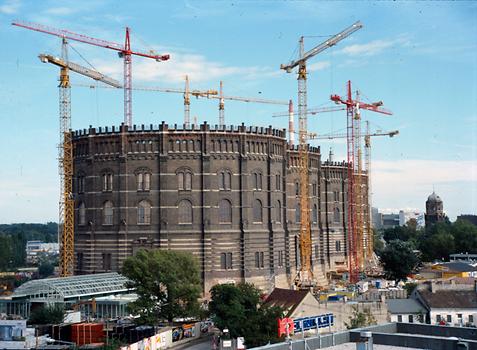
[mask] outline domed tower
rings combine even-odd
[[[435,223],[439,222],[443,222],[445,218],[445,215],[443,211],[443,202],[441,198],[434,192],[427,198],[426,205],[425,223],[426,227]]]

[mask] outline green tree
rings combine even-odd
[[[139,323],[156,324],[164,320],[171,322],[176,318],[196,317],[199,313],[199,306],[198,299],[201,294],[201,284],[198,264],[195,258],[189,253],[164,250],[141,250],[135,256],[127,258],[123,265],[122,272],[130,281],[127,286],[135,289],[139,299],[129,305],[131,312],[140,315]]]
[[[41,278],[45,278],[50,276],[52,275],[54,271],[54,267],[50,262],[46,261],[42,262],[41,262],[38,268],[39,277]]]
[[[363,311],[359,311],[359,308],[356,306],[352,306],[352,313],[349,317],[349,323],[345,322],[346,329],[351,329],[364,327],[377,324],[377,322],[374,316],[371,312],[369,308],[364,308]]]
[[[384,243],[383,241],[382,232],[378,230],[372,229],[373,235],[373,244],[374,252],[378,255],[381,253],[384,248]]]
[[[54,324],[63,323],[64,311],[63,305],[55,305],[53,306],[44,306],[40,307],[32,312],[28,321],[29,324],[40,325],[50,324]]]
[[[393,240],[399,240],[409,242],[411,242],[416,249],[420,240],[423,234],[423,230],[417,229],[417,223],[415,219],[411,219],[403,226],[398,226],[383,230],[383,237],[386,242],[389,242]]]
[[[458,220],[451,225],[451,233],[454,237],[455,247],[454,251],[457,253],[464,253],[466,252],[475,254],[477,251],[477,227],[469,222],[464,220]]]
[[[415,253],[414,253],[412,244],[408,242],[404,242],[400,240],[393,240],[388,243],[380,256],[381,262],[387,278],[398,280],[405,280],[407,276],[414,271],[420,263],[419,259]]]
[[[455,242],[454,237],[451,233],[452,228],[452,224],[446,223],[437,223],[426,229],[425,235],[421,241],[419,246],[422,253],[422,257],[424,261],[432,261],[438,259],[445,260],[449,258],[449,255],[455,252]]]
[[[48,223],[46,224],[0,224],[0,245],[3,249],[0,249],[0,271],[12,270],[25,265],[26,252],[25,251],[26,242],[30,240],[40,240],[46,242],[55,242],[57,239],[57,223]]]
[[[216,285],[211,290],[211,301],[209,304],[209,310],[216,326],[220,329],[228,329],[232,337],[244,336],[247,347],[254,347],[263,345],[269,342],[273,343],[279,341],[277,330],[277,319],[282,317],[283,311],[280,307],[264,307],[260,298],[260,290],[251,284],[245,283],[241,283],[236,286],[229,284]]]

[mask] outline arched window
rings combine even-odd
[[[113,203],[110,201],[106,201],[103,205],[103,225],[112,225],[113,223]]]
[[[282,212],[281,204],[280,200],[277,200],[276,205],[276,220],[277,222],[281,222],[281,210]]]
[[[336,252],[340,252],[341,250],[341,241],[336,241],[335,244],[335,248]]]
[[[333,220],[335,223],[339,223],[340,221],[340,210],[337,208],[335,208],[334,211]]]
[[[137,190],[138,191],[149,191],[150,189],[151,175],[148,171],[144,170],[140,170],[136,172]]]
[[[259,199],[255,199],[253,203],[253,221],[256,222],[262,222],[263,220],[263,215],[262,204],[260,200]]]
[[[140,224],[150,224],[151,214],[151,206],[149,202],[145,200],[143,200],[138,203],[137,214],[137,223]]]
[[[220,268],[224,270],[228,270],[233,268],[232,260],[233,257],[231,252],[227,252],[229,253],[221,253],[220,256]]]
[[[81,225],[85,225],[86,223],[86,210],[85,205],[82,201],[79,205],[78,210],[78,224]]]
[[[84,174],[80,174],[78,175],[77,176],[77,193],[84,193],[85,187],[85,176]]]
[[[226,171],[224,175],[225,179],[225,186],[224,188],[228,190],[232,189],[231,188],[231,181],[232,181],[231,177],[232,177],[230,172]]]
[[[230,190],[231,188],[231,173],[227,170],[223,170],[219,172],[219,189],[224,190]]]
[[[258,190],[262,190],[262,175],[260,172],[256,172],[252,174],[252,179],[253,183],[252,184],[253,189]]]
[[[192,173],[188,170],[182,170],[178,172],[177,171],[178,186],[178,190],[192,190]]]
[[[301,216],[300,203],[297,203],[295,207],[295,222],[297,223],[301,222]]]
[[[102,189],[105,193],[106,192],[112,191],[113,187],[113,176],[112,172],[104,172],[102,176]]]
[[[192,211],[192,203],[188,200],[181,200],[178,205],[178,223],[183,224],[190,224],[193,222]]]
[[[178,174],[177,172],[178,185],[178,189],[180,190],[184,190],[184,174],[183,172],[179,172]]]
[[[186,172],[184,176],[184,189],[187,190],[191,190],[192,188],[192,174],[190,172]]]
[[[318,221],[318,209],[317,204],[314,204],[312,210],[312,221],[313,223],[317,223]]]
[[[312,186],[312,194],[313,196],[317,196],[317,183],[313,183]]]
[[[232,206],[229,200],[225,199],[222,199],[219,203],[219,222],[222,223],[231,223],[232,221]]]

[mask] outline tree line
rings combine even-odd
[[[0,271],[7,271],[16,269],[16,268],[25,266],[26,255],[25,250],[27,241],[36,240],[40,240],[44,242],[57,242],[57,236],[58,224],[51,222],[44,224],[29,224],[25,223],[7,224],[0,224]]]
[[[458,220],[453,223],[448,221],[431,225],[426,228],[418,228],[414,219],[412,219],[405,225],[386,229],[375,233],[375,250],[380,258],[387,277],[398,280],[404,280],[406,276],[415,271],[421,262],[430,262],[438,260],[445,261],[449,259],[450,254],[459,253],[468,253],[477,254],[477,226],[465,220]]]
[[[416,221],[412,219],[404,226],[400,226],[384,230],[380,235],[384,241],[388,243],[394,240],[409,242],[412,248],[420,251],[422,261],[428,262],[436,260],[448,260],[450,254],[459,253],[470,253],[477,254],[477,226],[465,220],[458,220],[452,223],[448,222],[437,223],[425,228],[417,228]],[[379,254],[379,249],[383,247],[378,244],[377,248]]]

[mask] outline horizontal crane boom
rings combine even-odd
[[[45,54],[40,54],[39,59],[44,63],[49,63],[53,64],[62,68],[67,68],[75,72],[80,74],[91,78],[95,80],[100,81],[116,88],[122,88],[122,84],[114,79],[107,76],[101,73],[96,71],[71,62],[66,62],[60,58]]]
[[[291,72],[291,70],[307,60],[312,57],[332,46],[336,45],[337,43],[363,27],[362,23],[359,20],[352,25],[324,42],[315,47],[307,52],[304,53],[303,56],[296,60],[294,60],[287,64],[283,64],[279,67],[287,71],[287,72]]]

